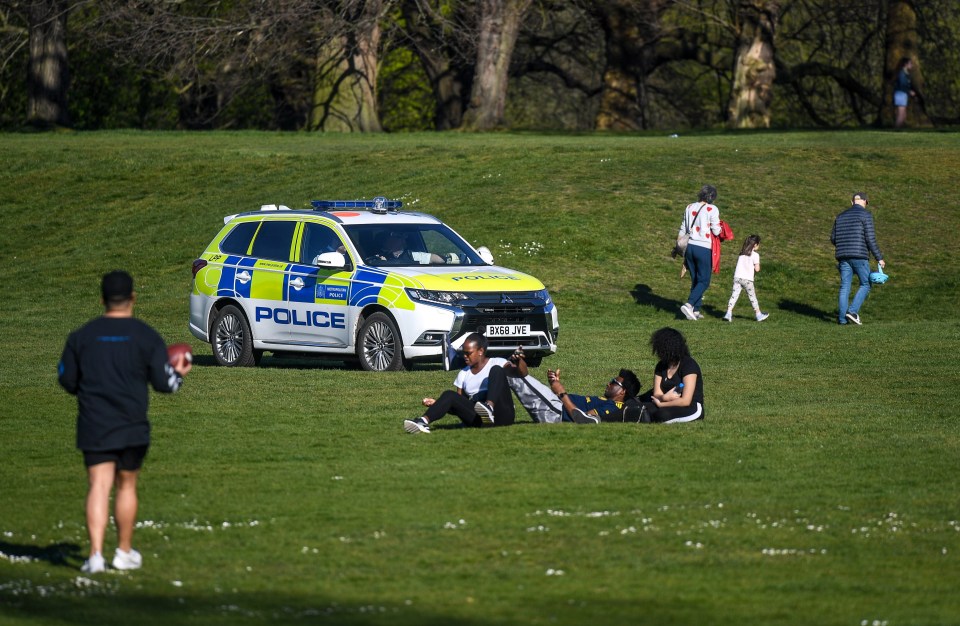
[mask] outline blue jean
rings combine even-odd
[[[871,289],[869,278],[870,270],[869,259],[838,259],[838,268],[840,275],[840,284],[838,314],[838,320],[840,324],[847,324],[846,316],[847,312],[858,315],[861,307],[865,301]],[[854,272],[858,276],[859,286],[851,305],[850,301],[850,293]]]
[[[685,254],[685,263],[691,277],[691,290],[687,301],[695,311],[700,311],[702,304],[702,298],[711,281],[712,263],[712,249],[694,245],[688,245]]]

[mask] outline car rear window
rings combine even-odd
[[[296,221],[264,221],[259,229],[253,244],[252,255],[259,258],[285,261],[289,261],[292,240],[296,225]]]
[[[221,241],[220,250],[225,253],[239,255],[246,255],[249,249],[250,243],[259,225],[259,222],[244,222],[239,224]]]

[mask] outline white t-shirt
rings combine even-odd
[[[760,263],[760,258],[758,253],[755,251],[748,256],[742,255],[738,256],[737,266],[735,271],[734,278],[738,278],[750,281],[754,281],[755,273],[755,266]]]
[[[482,391],[486,391],[488,386],[488,380],[490,369],[495,366],[505,366],[509,361],[504,358],[495,357],[489,358],[484,368],[474,375],[469,366],[463,368],[458,374],[454,382],[454,386],[463,390],[463,393],[468,397],[472,397]]]

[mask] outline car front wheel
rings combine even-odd
[[[220,365],[231,367],[236,366],[246,367],[255,365],[258,360],[253,348],[253,340],[249,325],[243,312],[235,306],[227,305],[220,310],[214,321],[211,344],[215,358]]]
[[[362,369],[369,371],[397,371],[405,369],[405,365],[402,353],[402,343],[400,334],[394,321],[387,315],[381,312],[377,312],[364,319],[357,337],[357,353]]]

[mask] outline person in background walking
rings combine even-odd
[[[895,127],[900,128],[904,125],[907,115],[907,109],[909,97],[916,96],[916,94],[912,87],[912,81],[910,75],[913,65],[912,60],[908,57],[903,57],[898,64],[897,71],[894,83],[893,99],[893,103],[895,107]]]
[[[689,204],[685,209],[678,237],[689,232],[689,239],[685,253],[684,262],[690,273],[691,281],[691,289],[687,300],[679,309],[688,320],[702,319],[703,315],[701,311],[703,295],[710,284],[712,268],[712,245],[711,238],[721,233],[719,210],[713,203],[717,196],[717,189],[710,185],[703,185],[698,194],[698,202]]]
[[[732,293],[728,304],[726,313],[723,318],[725,321],[732,322],[733,309],[741,293],[741,290],[745,290],[754,309],[756,321],[761,322],[768,318],[770,315],[761,311],[756,295],[754,283],[755,273],[760,271],[760,260],[758,252],[761,238],[753,233],[745,239],[740,253],[735,271]]]
[[[835,247],[835,257],[837,261],[840,278],[838,317],[839,324],[844,325],[849,321],[858,325],[862,324],[858,313],[870,292],[870,271],[869,254],[873,255],[881,269],[885,267],[883,256],[877,244],[872,213],[867,210],[868,200],[867,193],[857,191],[852,198],[853,204],[836,218],[831,233],[831,241]],[[859,288],[850,304],[850,291],[854,272],[858,276]]]

